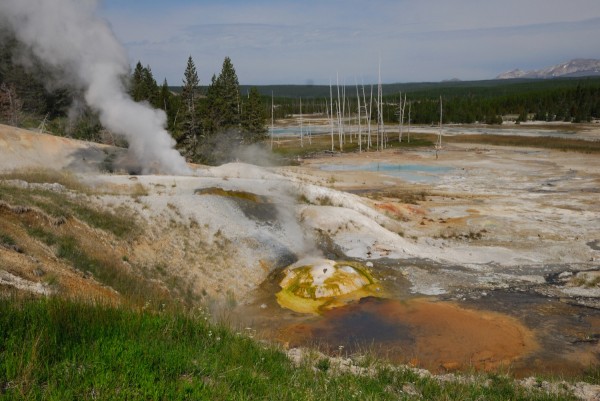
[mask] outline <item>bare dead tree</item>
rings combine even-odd
[[[400,91],[399,115],[399,142],[402,142],[404,123],[404,119],[406,104],[407,100],[406,99],[406,92],[403,101],[401,93]]]
[[[300,142],[302,148],[303,146],[303,123],[302,104],[302,100],[300,97]]]
[[[331,111],[329,113],[329,109],[328,107],[328,112],[330,121],[331,135],[331,150],[333,153],[334,149],[334,134],[333,113],[333,105],[332,88],[332,84],[330,79],[330,103],[329,103]]]
[[[337,110],[338,129],[339,143],[340,151],[343,151],[343,130],[341,116],[340,94],[339,83],[339,74],[336,73],[337,98],[336,108]]]
[[[413,103],[409,103],[408,118],[408,125],[407,138],[407,142],[410,143],[410,137],[411,119],[411,104]]]
[[[360,96],[357,83],[355,82],[357,97],[358,123],[358,135],[359,153],[363,152],[362,151],[362,138],[361,117],[361,105]]]
[[[347,101],[348,109],[346,122],[347,120],[349,127],[349,132],[348,134],[350,138],[350,142],[352,145],[353,141],[352,121],[351,116],[351,105],[350,98],[347,98]]]
[[[44,133],[45,131],[46,124],[50,113],[46,113],[46,114],[44,117],[44,118],[38,127],[38,133]]]
[[[369,132],[369,142],[367,146],[367,149],[371,149],[371,146],[373,146],[373,143],[371,137],[371,118],[373,111],[373,85],[371,85],[371,97],[369,97],[369,111],[367,114],[367,128]],[[365,89],[363,86],[363,99],[364,97],[365,92],[364,89]],[[365,110],[366,108],[368,106],[365,106]]]
[[[345,92],[346,92],[345,78],[342,84],[342,93],[340,121],[341,133],[342,141],[345,145],[346,141],[346,134],[344,124],[345,116],[346,96]]]
[[[8,85],[5,83],[0,84],[0,111],[9,124],[13,126],[19,126],[21,116],[22,108],[22,101],[18,96],[14,85]]]
[[[442,96],[440,96],[440,114],[439,129],[438,140],[435,146],[436,161],[438,158],[438,153],[442,148],[442,119],[443,113],[442,100]]]
[[[377,103],[378,121],[377,131],[378,143],[378,150],[382,150],[385,146],[384,138],[384,134],[385,128],[383,122],[383,105],[382,94],[381,71],[381,61],[379,62],[378,79],[378,89],[377,98],[376,105]]]
[[[272,95],[271,114],[271,130],[270,128],[271,134],[271,138],[270,144],[271,150],[273,149],[273,145],[274,127],[274,95],[272,90]]]

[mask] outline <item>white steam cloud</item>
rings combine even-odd
[[[10,29],[19,41],[28,46],[35,56],[59,71],[62,80],[72,86],[83,90],[87,104],[98,112],[102,124],[108,129],[127,138],[130,145],[130,150],[141,164],[144,172],[158,170],[164,173],[189,174],[189,169],[184,159],[174,148],[175,142],[166,130],[166,116],[164,112],[133,101],[124,89],[123,78],[129,71],[129,61],[125,50],[116,38],[106,21],[97,15],[97,0],[0,0],[0,24]]]

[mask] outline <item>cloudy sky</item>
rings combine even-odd
[[[242,84],[327,84],[339,74],[340,80],[350,84],[355,81],[374,82],[377,78],[378,60],[381,59],[381,73],[383,82],[405,82],[438,81],[455,78],[466,80],[488,79],[513,68],[534,69],[546,67],[576,58],[600,58],[600,0],[588,0],[330,0],[106,0],[101,3],[100,14],[109,21],[115,33],[125,46],[134,65],[139,60],[145,65],[150,65],[157,80],[165,78],[173,85],[180,84],[188,55],[194,58],[202,84],[207,84],[213,73],[218,73],[224,57],[230,56]]]

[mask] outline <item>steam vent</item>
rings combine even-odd
[[[326,259],[303,259],[283,270],[284,277],[280,283],[282,290],[276,294],[278,302],[281,306],[297,312],[317,314],[324,310],[331,309],[365,297],[379,295],[380,287],[366,267],[356,262],[338,262]]]

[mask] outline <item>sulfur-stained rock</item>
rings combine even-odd
[[[322,310],[330,309],[367,296],[373,296],[378,291],[379,287],[369,271],[365,266],[355,262],[337,262],[332,260],[312,258],[313,259],[304,259],[290,266],[284,270],[284,277],[280,284],[282,289],[277,295],[278,303],[283,307],[302,313],[318,313]]]

